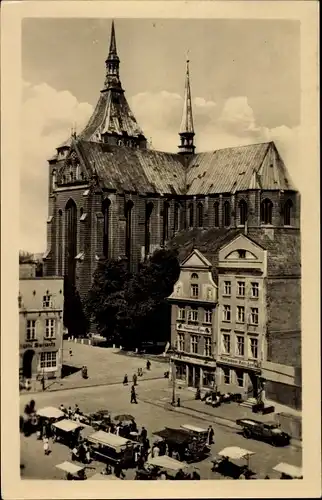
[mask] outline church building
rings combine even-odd
[[[267,348],[272,364],[268,369],[274,369],[274,364],[293,363],[289,358],[290,350],[300,351],[300,198],[274,142],[269,142],[228,148],[206,152],[196,152],[194,141],[195,135],[190,85],[189,64],[187,60],[184,103],[182,121],[178,126],[179,142],[177,154],[153,150],[130,109],[120,77],[120,61],[117,50],[114,23],[112,23],[109,52],[106,61],[106,75],[95,109],[85,128],[57,148],[56,153],[49,161],[49,211],[47,223],[47,250],[44,257],[46,275],[67,276],[84,298],[90,287],[93,274],[100,259],[126,259],[129,269],[133,271],[159,247],[176,247],[182,261],[196,248],[211,262],[217,275],[220,242],[229,241],[240,234],[245,234],[259,247],[267,250],[267,280],[272,280],[270,287],[269,307],[272,312],[264,327],[272,338]],[[285,340],[285,350],[280,348],[281,339]]]

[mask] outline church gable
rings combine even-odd
[[[90,174],[81,157],[76,149],[75,145],[72,145],[70,150],[59,171],[57,177],[57,185],[69,185],[87,183],[90,178]]]

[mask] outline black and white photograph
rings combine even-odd
[[[105,8],[101,17],[91,5],[114,2],[48,2],[75,5],[74,15],[23,15],[20,27],[20,87],[17,180],[17,240],[14,327],[9,327],[16,357],[9,387],[17,401],[17,417],[12,412],[10,434],[15,436],[18,480],[25,495],[31,480],[60,486],[61,496],[54,497],[49,487],[45,498],[69,498],[67,481],[118,480],[124,483],[101,486],[107,496],[97,496],[91,482],[86,498],[111,498],[120,484],[146,488],[157,499],[159,489],[142,480],[192,481],[181,488],[201,496],[200,484],[213,484],[217,495],[227,483],[238,496],[248,488],[230,481],[235,480],[256,480],[258,497],[286,491],[301,495],[310,470],[302,463],[309,452],[319,457],[321,425],[318,420],[312,447],[307,447],[303,421],[310,418],[303,394],[320,381],[310,377],[305,387],[304,367],[318,366],[315,352],[319,352],[317,309],[308,324],[302,301],[306,267],[303,224],[313,223],[311,233],[319,230],[317,215],[304,221],[303,211],[310,202],[312,211],[318,208],[318,161],[308,159],[303,138],[310,134],[303,124],[303,24],[294,16],[220,16],[220,8],[212,15],[198,16],[134,15]],[[81,3],[86,3],[88,15],[77,13]],[[317,283],[312,283],[312,295],[318,297]],[[293,479],[287,487],[280,479]],[[312,275],[317,281],[318,262]],[[310,471],[321,482],[320,472]]]

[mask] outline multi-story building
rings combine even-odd
[[[172,356],[176,369],[176,379],[185,384],[192,387],[212,387],[215,379],[215,351],[214,347],[217,299],[217,287],[212,277],[211,271],[212,265],[198,250],[194,250],[182,263],[179,278],[169,299],[172,305],[171,324],[171,343],[177,351]]]
[[[62,366],[63,318],[63,279],[59,277],[35,277],[35,264],[25,264],[20,266],[19,295],[18,299],[19,311],[19,332],[20,378],[29,379],[35,379],[40,377],[49,378],[60,378]]]

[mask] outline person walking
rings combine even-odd
[[[147,360],[146,367],[148,371],[149,371],[151,367],[151,363],[150,360]]]
[[[207,443],[209,447],[211,445],[214,444],[214,431],[211,424],[210,426],[209,424],[208,430]]]
[[[49,455],[50,451],[49,450],[49,438],[46,436],[44,436],[43,439],[43,445],[44,453],[45,455]]]
[[[136,394],[135,390],[135,386],[133,385],[132,385],[131,390],[131,397],[130,402],[136,404],[137,404]]]
[[[137,384],[137,376],[135,372],[133,375],[132,381],[133,379],[133,385],[136,386]]]
[[[159,456],[160,454],[160,449],[157,443],[156,443],[153,448],[153,453],[152,451],[153,458],[155,458]]]
[[[142,443],[146,441],[145,440],[147,439],[147,431],[145,427],[143,425],[141,431],[140,436]]]
[[[126,374],[125,373],[123,381],[123,385],[128,385],[128,375]]]

